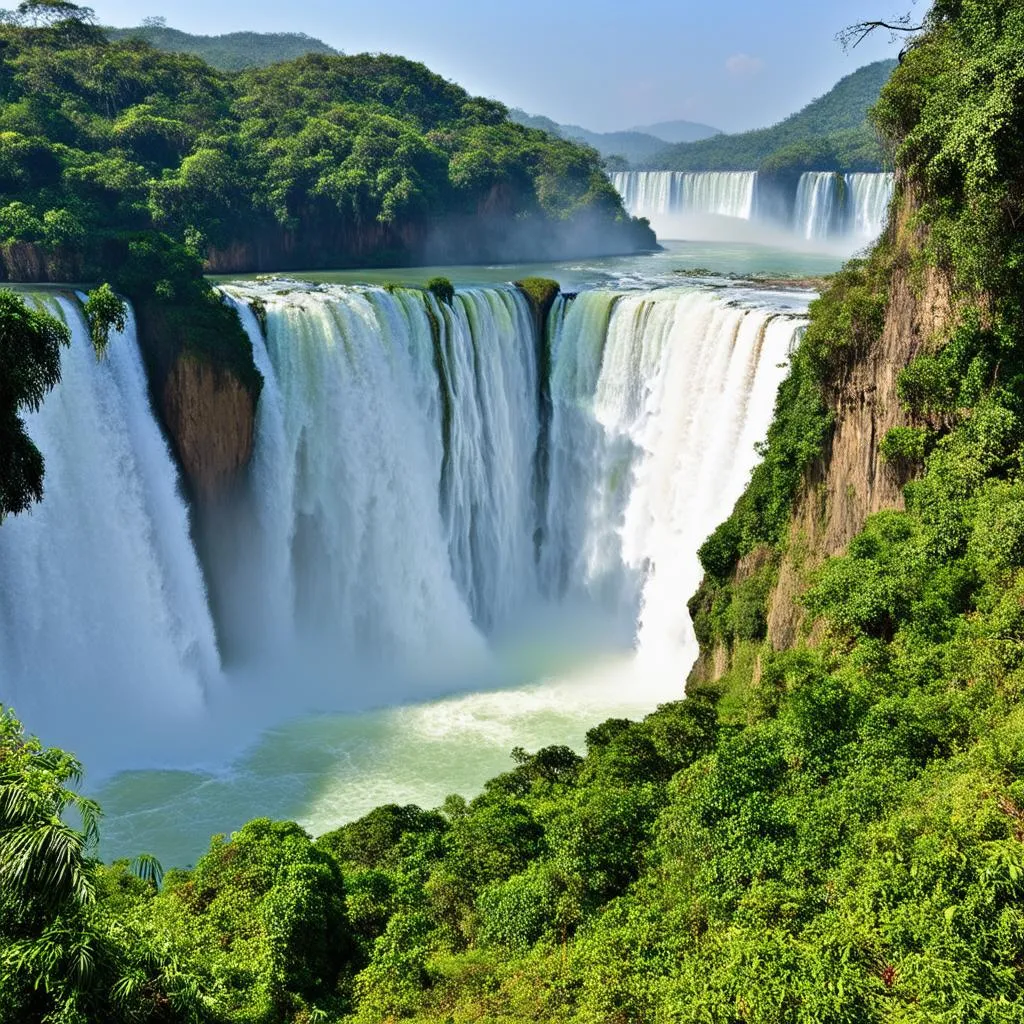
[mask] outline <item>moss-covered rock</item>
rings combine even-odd
[[[515,282],[515,286],[525,295],[530,302],[538,318],[544,322],[560,292],[560,285],[555,280],[537,277],[529,277]]]

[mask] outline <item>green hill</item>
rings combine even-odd
[[[237,71],[295,59],[310,53],[337,55],[337,51],[320,40],[302,33],[271,33],[237,32],[217,36],[195,35],[158,24],[149,24],[131,28],[108,28],[104,30],[111,41],[141,39],[156,49],[167,52],[195,55],[221,71]]]
[[[664,149],[646,162],[650,168],[688,171],[711,170],[835,170],[839,171],[878,170],[883,166],[883,154],[874,132],[867,122],[867,111],[877,100],[884,85],[896,65],[896,61],[886,60],[868,65],[843,78],[826,94],[774,126],[734,135],[723,135],[692,143],[685,143]]]
[[[519,124],[548,132],[559,137],[583,143],[598,151],[603,158],[621,157],[633,164],[642,164],[647,162],[665,149],[666,143],[674,141],[672,136],[689,133],[691,138],[705,138],[717,133],[716,128],[683,121],[667,122],[662,125],[668,137],[660,136],[642,129],[605,133],[594,132],[580,126],[559,124],[544,116],[531,115],[519,109],[512,109],[509,116]]]

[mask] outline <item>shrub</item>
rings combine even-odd
[[[84,311],[94,349],[98,358],[105,355],[111,330],[123,332],[127,326],[128,312],[126,303],[115,294],[108,284],[104,283],[97,288],[89,292],[84,307]]]
[[[439,301],[448,305],[452,305],[454,298],[455,290],[450,280],[442,277],[435,277],[428,282],[426,287]]]
[[[880,455],[885,462],[896,465],[908,467],[922,463],[925,457],[928,434],[926,428],[916,427],[898,426],[890,429],[883,438],[879,446]]]

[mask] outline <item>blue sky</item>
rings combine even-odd
[[[833,39],[843,25],[865,18],[890,18],[907,10],[911,0],[727,0],[517,0],[513,4],[481,0],[227,0],[91,0],[98,17],[105,24],[134,25],[147,16],[164,16],[172,27],[210,35],[239,29],[307,32],[346,52],[392,52],[416,59],[475,93],[557,119],[604,131],[675,118],[702,121],[732,132],[773,123],[829,89],[837,79],[866,63],[899,52],[883,33],[846,55]]]

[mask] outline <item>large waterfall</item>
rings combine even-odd
[[[800,176],[795,192],[754,172],[701,172],[635,171],[612,173],[611,178],[631,215],[647,217],[661,237],[716,238],[724,226],[707,221],[712,217],[750,223],[751,228],[790,235],[806,242],[836,242],[854,246],[875,240],[882,231],[893,188],[893,175],[886,173],[860,173],[808,172]]]
[[[671,288],[649,292],[590,291],[556,301],[544,339],[537,337],[528,301],[513,286],[459,290],[450,305],[421,290],[292,285],[232,285],[224,294],[240,311],[266,382],[258,408],[256,449],[245,493],[191,527],[175,469],[152,413],[133,329],[111,341],[109,359],[96,361],[77,304],[62,298],[58,307],[74,328],[74,343],[63,359],[63,380],[28,426],[46,456],[46,497],[33,511],[0,526],[0,700],[13,702],[35,730],[109,766],[145,763],[151,733],[200,731],[209,707],[244,706],[255,674],[281,717],[315,707],[363,707],[430,696],[458,683],[460,666],[486,664],[491,641],[534,615],[556,622],[561,609],[593,609],[680,691],[694,647],[685,603],[700,578],[695,550],[740,494],[764,432],[799,318],[702,290]],[[123,741],[90,743],[90,722],[116,720]],[[387,691],[385,675],[413,689]],[[191,541],[198,529],[203,567]]]
[[[221,680],[219,657],[203,579],[190,537],[188,511],[179,491],[177,470],[151,411],[145,374],[132,323],[123,335],[111,338],[107,359],[97,360],[78,304],[68,298],[46,300],[47,307],[71,326],[73,344],[62,354],[62,382],[27,420],[28,432],[45,457],[45,499],[26,513],[3,521],[0,534],[0,700],[11,704],[40,732],[90,748],[88,729],[98,723],[116,721],[128,747],[136,730],[159,720],[183,722],[201,713],[211,691]]]

